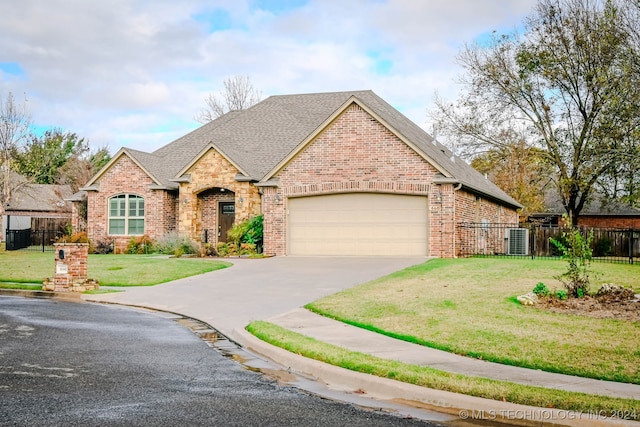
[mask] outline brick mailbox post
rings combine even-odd
[[[64,292],[80,292],[98,289],[98,282],[92,279],[87,279],[88,243],[54,243],[55,251],[55,275],[53,279],[49,278],[45,279],[43,286],[43,290],[47,291]]]

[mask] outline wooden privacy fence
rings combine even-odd
[[[481,222],[483,223],[458,223],[457,228],[457,255],[461,257],[477,256],[526,258],[534,258],[539,257],[548,258],[561,257],[560,251],[550,241],[550,237],[562,241],[562,233],[571,230],[567,227],[549,226],[543,226],[531,223],[510,224]],[[594,261],[599,261],[637,263],[640,259],[640,229],[625,229],[578,227],[585,237],[593,231],[593,240],[592,245]]]

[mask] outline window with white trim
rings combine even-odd
[[[112,197],[109,200],[109,235],[144,235],[144,198],[139,196],[127,194]]]

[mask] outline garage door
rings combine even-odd
[[[427,198],[418,196],[360,193],[350,193],[288,199],[288,255],[338,255],[342,256],[375,255],[427,255]]]

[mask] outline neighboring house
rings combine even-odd
[[[596,228],[625,229],[640,229],[640,209],[619,201],[608,201],[596,194],[591,202],[585,205],[579,216],[578,223],[581,226]],[[545,211],[529,214],[529,219],[543,225],[557,226],[563,224],[563,216],[566,212],[559,197],[555,191],[549,191],[545,197]]]
[[[10,201],[5,205],[2,220],[2,239],[6,238],[6,229],[21,230],[33,228],[47,228],[49,224],[54,224],[54,228],[59,228],[63,224],[71,224],[72,210],[72,203],[64,200],[72,196],[73,192],[69,185],[50,185],[25,183],[17,188],[12,194]]]
[[[154,238],[173,231],[190,236],[194,241],[215,243],[226,240],[227,231],[233,223],[264,213],[264,253],[268,255],[407,255],[453,257],[460,242],[456,232],[456,223],[486,221],[518,224],[517,211],[521,205],[437,142],[420,128],[371,91],[346,92],[272,96],[246,110],[231,112],[151,153],[123,148],[81,189],[87,192],[87,229],[90,239],[115,239],[118,248],[124,248],[132,236],[144,234]]]

